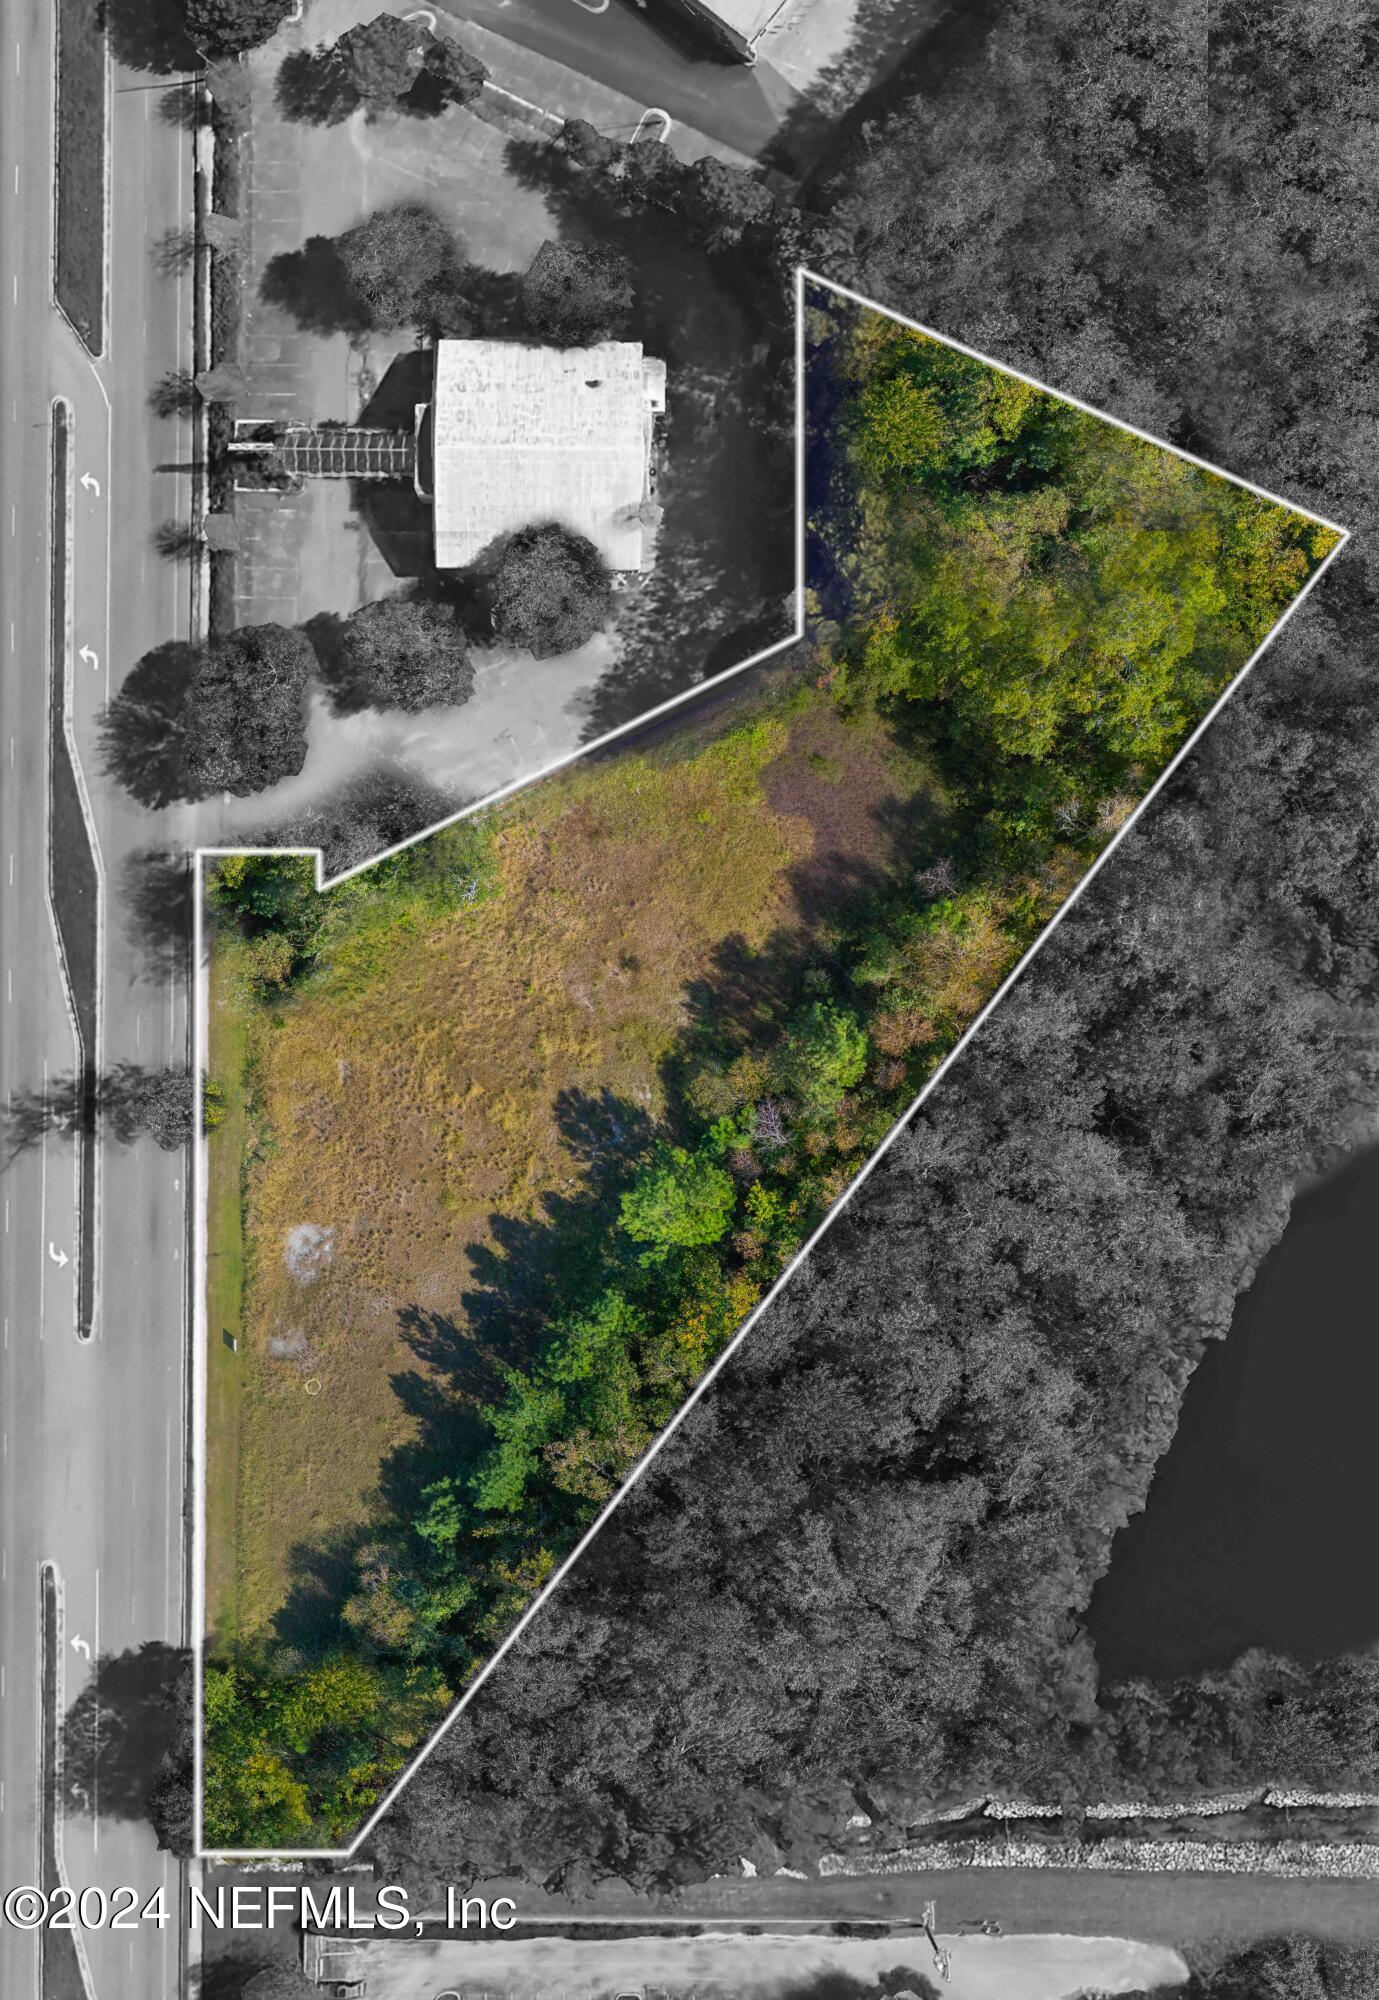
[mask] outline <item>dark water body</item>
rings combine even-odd
[[[1227,1340],[1212,1344],[1189,1383],[1178,1431],[1154,1478],[1145,1512],[1133,1518],[1114,1543],[1110,1570],[1094,1594],[1087,1621],[1105,1681],[1132,1675],[1162,1678],[1224,1666],[1246,1648],[1261,1647],[1302,1657],[1368,1648],[1379,1642],[1379,1563],[1374,1556],[1379,1499],[1379,1147],[1354,1157],[1332,1177],[1298,1199],[1285,1233],[1238,1304]]]

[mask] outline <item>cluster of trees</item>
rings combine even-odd
[[[282,253],[271,261],[263,281],[264,296],[288,311],[305,327],[323,331],[392,331],[409,326],[430,337],[500,336],[523,331],[556,346],[580,346],[625,334],[635,309],[636,291],[630,259],[605,241],[554,240],[544,243],[514,285],[470,262],[459,234],[435,209],[421,202],[399,202],[377,210],[335,237],[310,237],[300,253]]]
[[[416,116],[435,116],[448,107],[467,104],[480,95],[488,73],[486,67],[450,37],[432,31],[418,21],[387,13],[348,29],[332,43],[287,55],[278,73],[277,98],[286,115],[319,124],[338,124],[363,107],[371,120],[389,111]]]
[[[635,207],[668,211],[685,230],[715,252],[766,239],[776,229],[781,216],[775,198],[759,173],[707,154],[687,164],[671,148],[653,136],[627,143],[607,136],[585,120],[573,119],[565,123],[558,142],[565,156],[577,169],[591,174]]]
[[[471,297],[476,277],[456,233],[429,205],[417,202],[400,202],[378,210],[335,237],[311,236],[300,252],[282,252],[267,264],[261,287],[264,298],[290,312],[305,329],[326,332],[393,331],[407,326],[435,336],[465,336],[475,329]]]
[[[244,797],[301,772],[307,753],[307,690],[315,659],[305,634],[273,623],[242,628],[198,645],[168,641],[142,657],[127,676],[101,720],[101,748],[107,767],[141,804],[158,808],[177,800],[199,800],[223,791]]]
[[[289,1678],[256,1673],[250,1665],[207,1666],[203,1686],[205,1727],[218,1752],[207,1760],[203,1810],[206,1843],[213,1846],[237,1846],[246,1827],[254,1828],[254,1844],[287,1847],[304,1844],[321,1821],[338,1830],[358,1824],[411,1749],[431,1731],[452,1697],[436,1671],[375,1664],[339,1653]],[[310,1763],[311,1790],[292,1770],[295,1761]]]
[[[1213,1965],[1194,1970],[1182,2000],[1370,2000],[1379,1990],[1379,1950],[1371,1941],[1324,1940],[1303,1932],[1264,1938],[1223,1954]]]
[[[193,48],[206,58],[216,61],[232,60],[269,40],[287,20],[293,11],[293,0],[179,0],[187,36]]]
[[[121,685],[102,719],[102,749],[107,768],[140,803],[153,807],[225,793],[254,794],[301,772],[306,759],[308,693],[313,677],[323,682],[337,711],[426,709],[462,705],[472,695],[476,672],[462,621],[453,601],[400,596],[369,603],[343,618],[325,615],[296,630],[272,624],[241,627],[197,645],[171,641],[142,656]],[[508,538],[486,583],[494,638],[544,659],[583,645],[610,620],[613,602],[611,574],[589,540],[551,522]]]
[[[925,732],[939,761],[949,814],[942,836],[964,859],[874,889],[764,1009],[726,1008],[686,1035],[673,1067],[679,1091],[669,1129],[632,1158],[562,1238],[535,1359],[504,1365],[497,1394],[473,1414],[480,1433],[466,1460],[422,1487],[414,1516],[370,1530],[342,1616],[366,1661],[464,1683],[613,1493],[1047,918],[1117,822],[1099,809],[1131,780],[1141,788],[1272,622],[1322,551],[1296,516],[1266,535],[1253,497],[1139,444],[1124,452],[1096,418],[1059,410],[993,371],[899,336],[871,314],[831,332],[848,413],[838,504],[866,519],[852,620],[811,666],[837,703],[877,702],[906,734]],[[891,1524],[922,1576],[956,1556],[982,1520],[1045,1488],[1027,1453],[997,1472],[987,1398],[1023,1385],[1013,1409],[1047,1415],[1063,1451],[1079,1437],[1076,1353],[1057,1338],[1053,1354],[1012,1359],[978,1324],[966,1329],[966,1366],[945,1331],[942,1362],[914,1383],[910,1342],[869,1338],[869,1406],[889,1408],[912,1475],[928,1470],[924,1505]],[[305,954],[293,872],[280,863],[236,864],[215,890],[220,909],[246,915],[253,950],[288,979]],[[1006,583],[1009,639],[993,613],[979,641],[947,647],[962,672],[943,676],[922,658],[922,620],[965,616],[968,567],[944,568],[955,544],[999,546],[1020,545]],[[1183,629],[1168,635],[1170,575],[1165,517],[1183,546]],[[210,1732],[213,1761],[233,1756],[239,1711],[227,1707],[224,1740]],[[927,411],[897,437],[897,384]],[[1286,552],[1276,563],[1238,560],[1250,537]],[[273,1715],[272,1683],[240,1684],[242,1695]],[[1053,800],[1046,815],[1012,812],[1011,799]],[[325,1775],[313,1792],[329,1815],[340,1804]],[[1029,1548],[1003,1544],[1000,1559],[1023,1571]],[[234,1844],[262,1844],[264,1835],[246,1823]],[[1056,1477],[1067,1492],[1074,1469],[1060,1454]],[[841,1407],[846,1373],[830,1355]],[[1080,811],[1057,818],[1077,787]]]
[[[842,491],[832,527],[835,610],[849,620],[849,640],[835,671],[842,696],[856,683],[872,698],[927,703],[949,764],[987,798],[986,835],[1004,851],[1027,852],[1032,840],[1079,828],[1122,789],[1139,792],[1248,657],[1337,540],[1335,533],[983,364],[867,310],[830,308],[820,293],[811,314],[816,360],[831,426],[841,419],[851,434],[834,482]],[[836,376],[847,385],[841,413],[833,407]]]

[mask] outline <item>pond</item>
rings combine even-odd
[[[1379,1336],[1375,1280],[1379,1251],[1379,1152],[1379,1146],[1356,1156],[1297,1200],[1287,1229],[1238,1303],[1228,1337],[1211,1345],[1188,1385],[1177,1433],[1153,1480],[1146,1508],[1116,1536],[1109,1572],[1094,1593],[1087,1621],[1105,1682],[1134,1675],[1160,1679],[1222,1667],[1251,1646],[1304,1657],[1363,1650],[1379,1642],[1379,1567],[1373,1560]]]

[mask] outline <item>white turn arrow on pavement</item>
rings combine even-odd
[[[96,497],[100,496],[100,485],[96,477],[88,471],[81,476],[80,484],[86,489],[94,493]]]
[[[68,1255],[64,1252],[57,1249],[50,1240],[48,1247],[48,1255],[51,1260],[61,1267],[66,1265],[69,1261]]]
[[[84,645],[79,651],[78,657],[94,669],[99,671],[99,656],[91,647]]]
[[[91,1657],[91,1646],[87,1641],[79,1636],[74,1636],[71,1641],[72,1649],[89,1661]]]

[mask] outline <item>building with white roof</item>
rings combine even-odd
[[[649,569],[656,521],[654,430],[656,416],[665,410],[666,364],[645,356],[639,342],[607,341],[588,348],[562,349],[486,339],[442,339],[436,345],[433,399],[417,411],[416,490],[433,505],[435,566],[444,569],[465,569],[503,535],[553,521],[588,538],[614,572]]]

